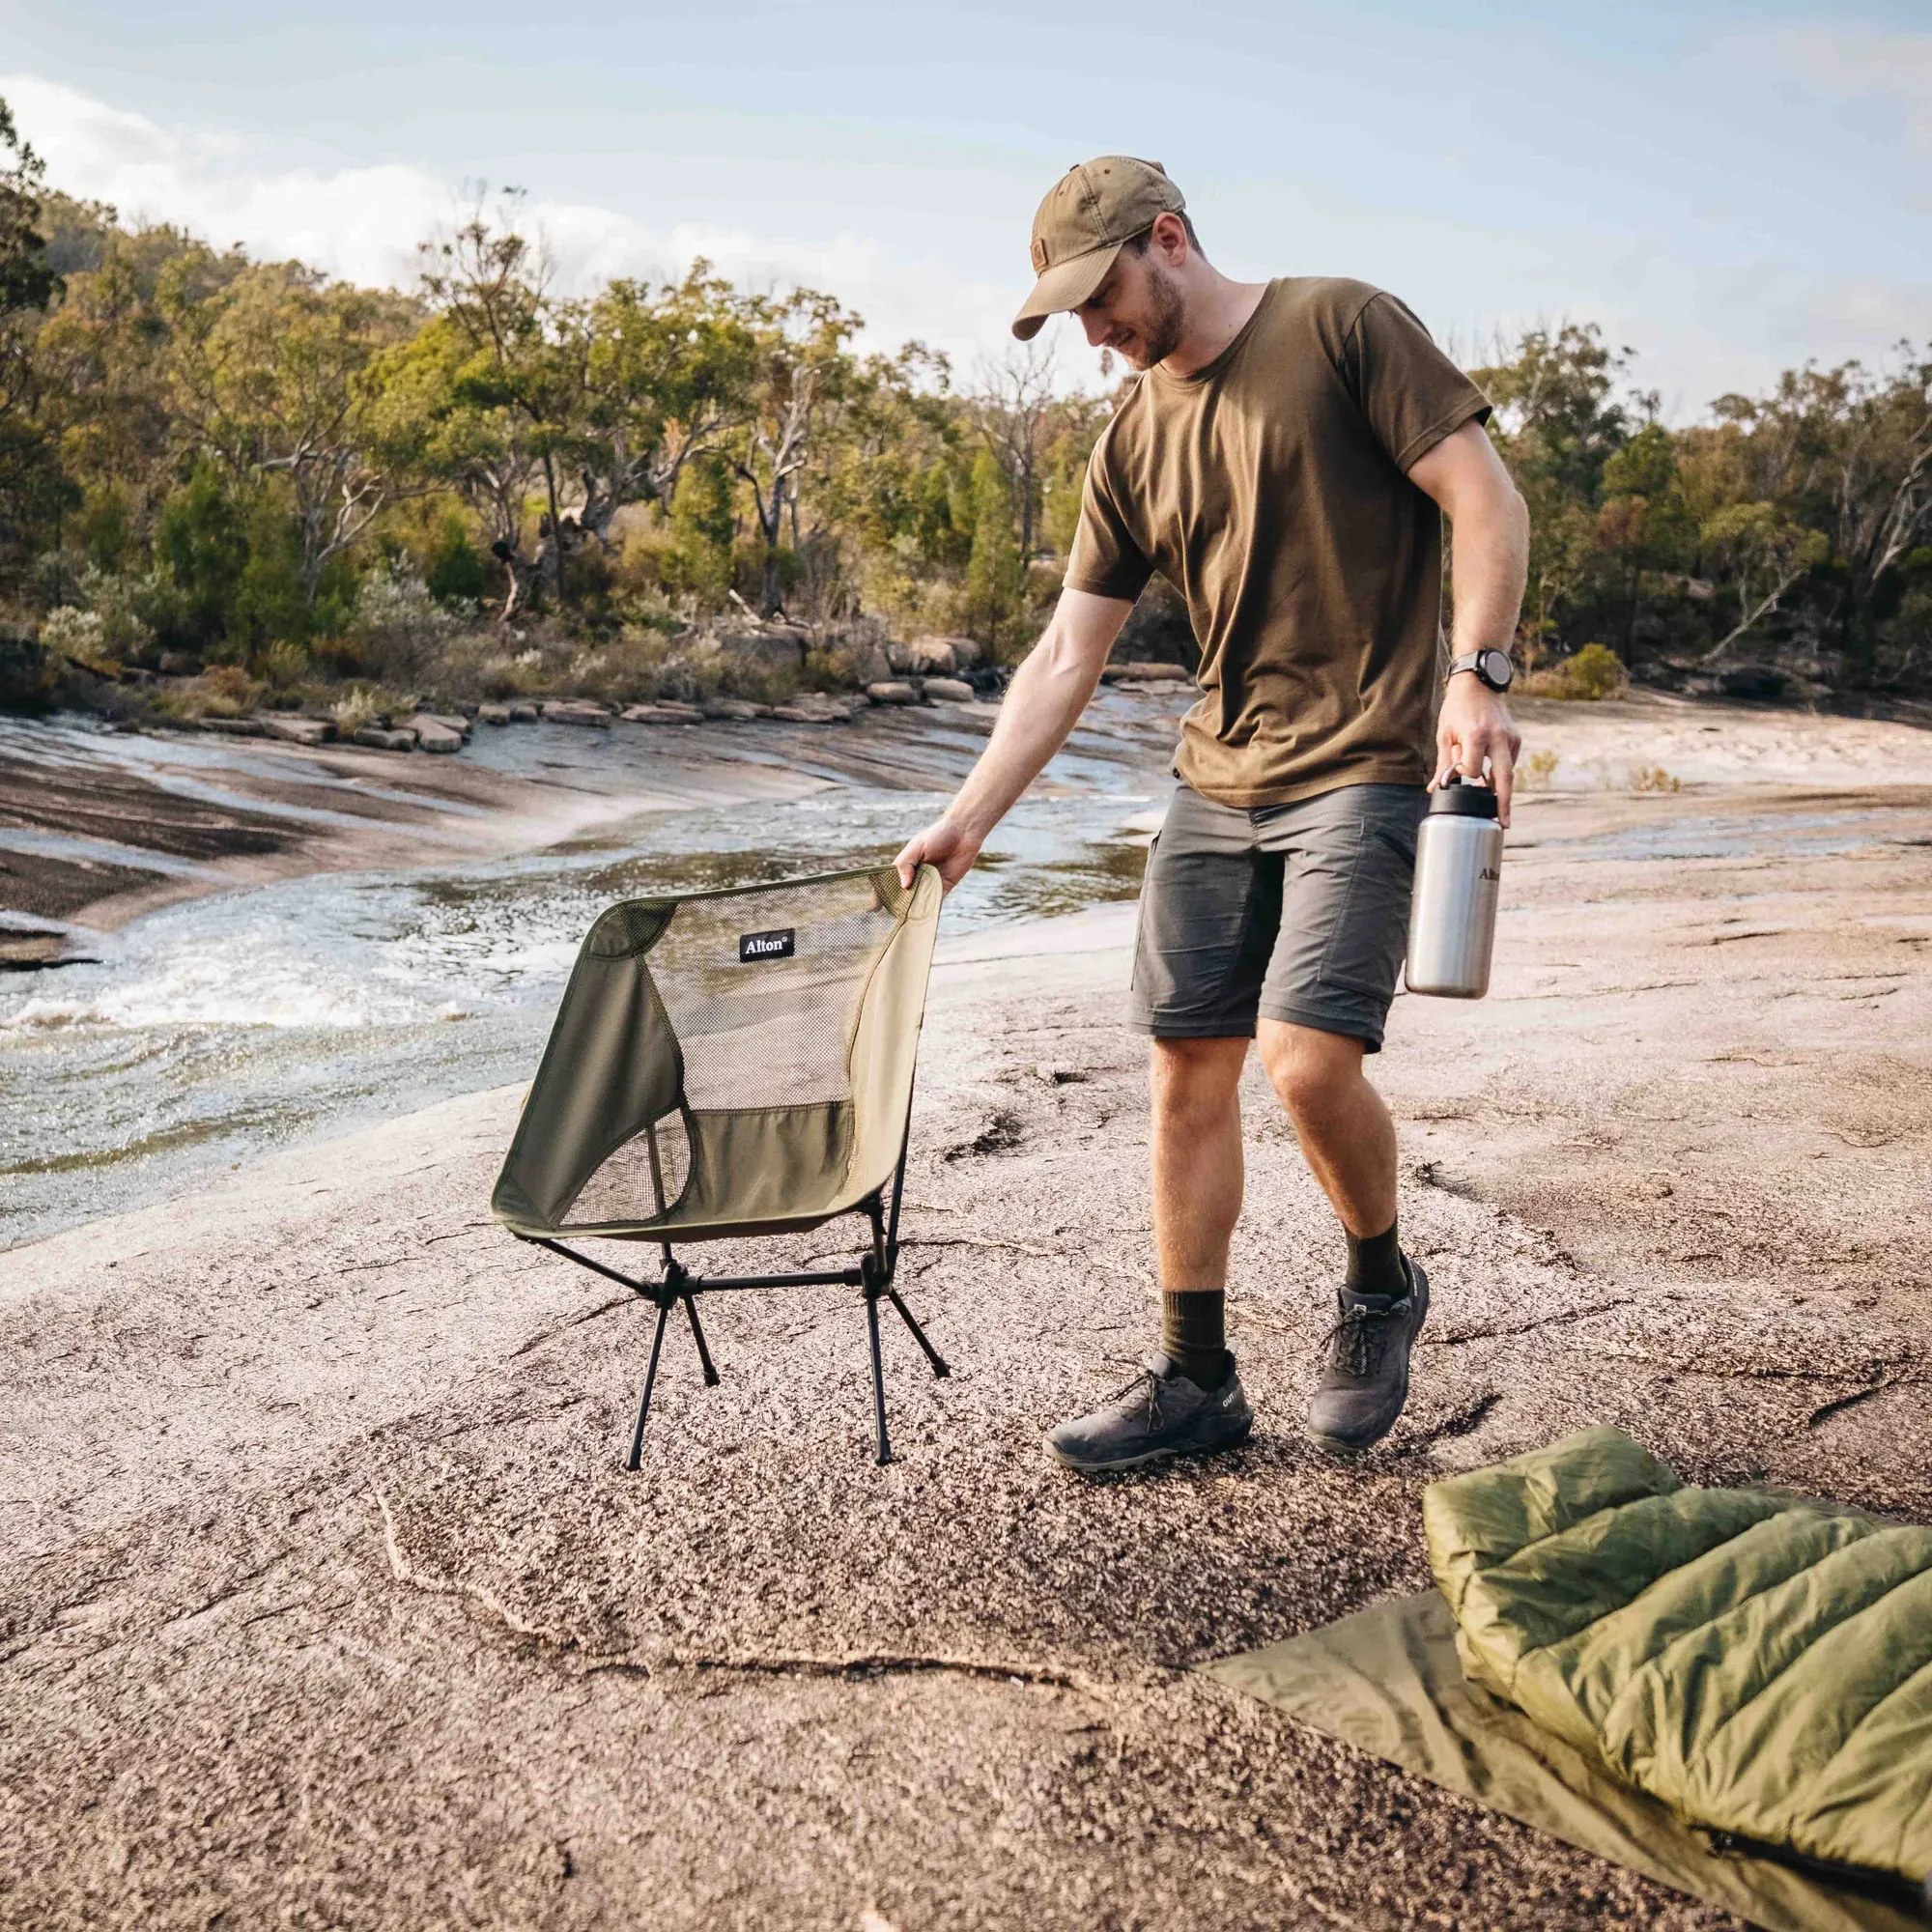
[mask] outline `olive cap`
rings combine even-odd
[[[1025,341],[1037,333],[1050,314],[1078,308],[1095,293],[1126,242],[1150,229],[1160,213],[1182,212],[1185,199],[1158,163],[1122,156],[1105,156],[1070,168],[1041,201],[1033,222],[1030,252],[1037,280],[1011,326],[1013,336]]]

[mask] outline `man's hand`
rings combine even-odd
[[[1521,740],[1503,696],[1485,685],[1471,672],[1463,671],[1449,678],[1438,718],[1436,774],[1429,788],[1432,792],[1454,773],[1472,779],[1487,777],[1496,795],[1499,822],[1506,828],[1510,821],[1514,765]]]
[[[989,742],[944,816],[911,839],[895,860],[902,884],[910,888],[915,867],[923,862],[935,865],[949,893],[971,867],[986,838],[1065,742],[1093,694],[1112,645],[1132,607],[1132,600],[1111,599],[1069,587],[1063,590],[1044,635],[1011,678]]]
[[[902,885],[910,889],[917,867],[928,863],[938,868],[944,890],[949,893],[971,868],[980,849],[980,842],[956,824],[943,817],[914,836],[901,850],[895,862]]]

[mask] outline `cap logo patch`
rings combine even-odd
[[[1031,242],[1031,257],[1034,268],[1037,273],[1044,271],[1048,265],[1048,251],[1044,240],[1036,236]]]

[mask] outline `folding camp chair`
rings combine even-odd
[[[940,1378],[950,1371],[898,1294],[895,1277],[917,1046],[942,894],[937,871],[922,867],[908,890],[890,867],[617,904],[598,918],[582,949],[492,1200],[492,1212],[519,1237],[548,1248],[654,1302],[659,1314],[626,1466],[637,1470],[668,1317],[683,1302],[708,1387],[719,1382],[695,1304],[700,1292],[842,1284],[863,1290],[868,1321],[878,1463],[890,1462],[877,1304],[890,1301]],[[738,1276],[696,1276],[674,1255],[673,1243],[806,1232],[847,1210],[868,1217],[871,1246],[855,1266]],[[664,1269],[655,1284],[634,1279],[563,1244],[560,1235],[659,1242]]]

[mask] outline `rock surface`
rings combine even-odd
[[[863,1307],[838,1289],[701,1300],[721,1387],[702,1385],[686,1326],[671,1326],[641,1473],[619,1469],[651,1326],[634,1296],[502,1234],[484,1206],[521,1094],[503,1089],[256,1163],[179,1200],[9,1253],[0,1299],[0,1410],[7,1424],[0,1692],[0,1917],[18,1926],[276,1924],[743,1927],[1399,1927],[1722,1932],[1736,1921],[1420,1783],[1196,1676],[1191,1664],[1283,1637],[1427,1581],[1417,1517],[1426,1481],[1602,1420],[1627,1428],[1696,1481],[1786,1483],[1922,1520],[1932,1516],[1932,1235],[1922,1210],[1932,1120],[1932,808],[1926,791],[1792,788],[1744,794],[1532,797],[1511,838],[1495,987],[1484,1003],[1399,999],[1376,1075],[1402,1135],[1404,1236],[1435,1284],[1407,1414],[1359,1463],[1328,1463],[1299,1436],[1299,1407],[1342,1261],[1342,1240],[1256,1067],[1246,1077],[1249,1207],[1235,1242],[1230,1325],[1260,1427],[1236,1454],[1088,1485],[1044,1463],[1040,1432],[1128,1380],[1149,1339],[1145,1046],[1120,1027],[1133,908],[945,941],[921,1054],[900,1285],[955,1372],[936,1382],[890,1311],[882,1328],[896,1463],[871,1465]],[[846,1256],[851,1227],[704,1252],[718,1270]]]
[[[427,753],[451,754],[462,751],[469,729],[467,721],[458,720],[459,729],[442,716],[419,712],[402,721],[402,728],[413,732],[417,749]]]
[[[543,721],[595,728],[610,728],[612,715],[606,706],[582,699],[546,700],[540,709]]]
[[[966,703],[974,701],[976,694],[972,686],[962,680],[946,677],[926,677],[923,684],[923,695],[930,700],[949,703]]]
[[[906,705],[919,703],[919,694],[911,684],[895,680],[873,681],[866,687],[867,696],[876,704]]]
[[[402,752],[413,751],[416,744],[416,732],[404,728],[369,724],[358,727],[351,736],[355,744],[376,750]]]
[[[284,741],[312,746],[317,746],[332,741],[337,733],[331,721],[289,714],[264,714],[260,720],[265,735]]]

